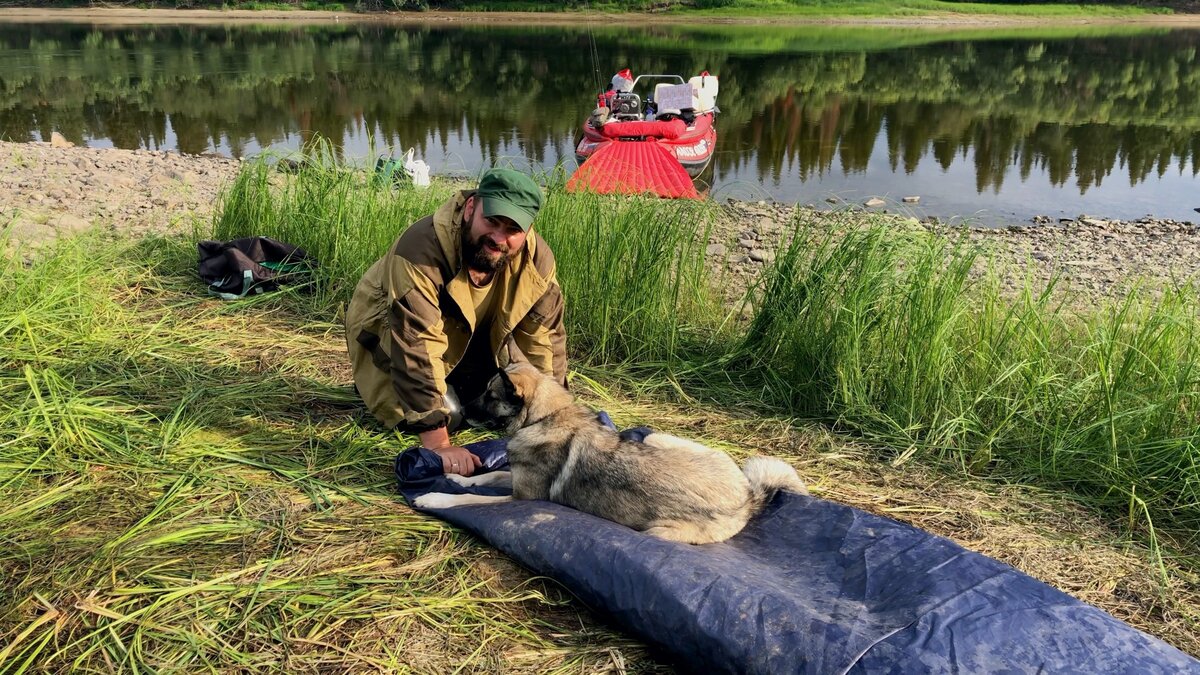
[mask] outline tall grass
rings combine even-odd
[[[996,278],[975,280],[970,268],[988,262],[965,243],[863,216],[794,223],[792,241],[765,270],[760,285],[744,290],[753,313],[743,322],[736,307],[720,302],[735,281],[704,265],[705,235],[719,213],[712,205],[566,194],[554,186],[536,226],[555,251],[568,304],[569,342],[578,367],[632,374],[641,382],[658,382],[686,395],[730,403],[757,405],[828,420],[911,453],[937,453],[973,470],[990,470],[1075,491],[1134,525],[1165,524],[1190,539],[1200,526],[1198,444],[1200,440],[1200,350],[1196,293],[1190,286],[1093,305],[1058,291],[1028,286],[1022,295],[1004,295]],[[273,193],[266,180],[239,181],[216,225],[223,235],[271,234],[318,252],[332,271],[330,300],[345,300],[356,278],[398,235],[399,221],[432,212],[438,191],[421,196],[313,174],[298,176]],[[369,216],[326,233],[312,209],[339,214],[375,208],[393,220]],[[277,225],[304,220],[309,226],[277,231]],[[250,204],[273,215],[255,220]],[[308,202],[308,194],[331,195],[326,202]],[[347,240],[356,236],[372,243],[360,246]]]
[[[591,194],[572,195],[553,189],[536,225],[555,253],[561,285],[570,302],[567,309],[574,354],[596,364],[623,362],[647,368],[683,369],[709,339],[703,319],[721,311],[709,290],[703,249],[694,245],[697,235],[703,235],[712,205],[688,201],[665,203],[657,199],[638,197],[619,200]]]
[[[771,394],[793,411],[831,418],[866,434],[901,445],[946,454],[972,469],[993,468],[1077,491],[1136,521],[1168,525],[1191,538],[1200,522],[1200,468],[1196,463],[1200,432],[1200,339],[1197,295],[1191,285],[1150,296],[1137,292],[1095,306],[1052,288],[1005,297],[995,279],[972,282],[969,271],[978,253],[961,242],[874,227],[833,240],[796,237],[772,270],[761,307],[740,347],[754,367],[772,374]]]

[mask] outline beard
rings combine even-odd
[[[498,251],[489,247],[485,236],[481,236],[474,241],[470,241],[468,228],[463,230],[463,259],[471,269],[483,272],[493,273],[503,268],[508,264],[511,254],[507,246],[502,246]]]

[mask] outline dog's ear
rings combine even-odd
[[[517,398],[527,402],[533,395],[538,383],[538,372],[534,368],[511,367],[500,372],[507,382],[506,387],[510,387]]]
[[[499,382],[499,389],[505,399],[511,399],[516,397],[516,389],[509,375],[505,370],[501,370],[494,376],[494,380]],[[489,385],[489,387],[494,388],[495,384]]]

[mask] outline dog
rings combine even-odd
[[[493,377],[474,407],[505,426],[511,435],[507,445],[510,471],[498,471],[469,477],[446,475],[459,485],[512,486],[512,497],[429,493],[414,500],[417,507],[433,509],[497,503],[515,498],[548,500],[604,518],[663,539],[692,544],[721,542],[737,534],[781,489],[807,495],[807,489],[792,467],[778,459],[759,457],[749,459],[741,470],[729,455],[692,441],[655,431],[640,441],[622,439],[617,432],[599,421],[595,413],[582,405],[561,385],[526,363],[515,363]]]

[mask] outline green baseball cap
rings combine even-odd
[[[543,202],[542,192],[538,185],[525,174],[511,169],[495,168],[484,173],[480,181],[476,194],[483,201],[483,213],[486,218],[500,216],[509,218],[526,231],[530,228]]]

